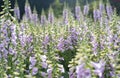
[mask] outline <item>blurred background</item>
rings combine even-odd
[[[32,12],[34,8],[36,9],[39,16],[41,15],[42,10],[44,10],[46,15],[47,15],[49,7],[51,6],[53,9],[54,13],[56,17],[60,17],[62,15],[63,7],[64,9],[64,4],[67,4],[71,10],[72,11],[74,11],[75,3],[76,5],[76,0],[28,0],[28,2],[30,5]],[[15,3],[17,3],[19,7],[21,16],[21,19],[24,14],[25,10],[24,11],[25,4],[27,0],[10,0],[11,4],[11,8],[13,9],[15,5]],[[96,2],[96,3],[100,1],[98,0],[78,0],[79,4],[81,7],[82,10],[83,8],[83,7],[87,2],[90,6],[90,10],[94,9],[93,8],[93,3]],[[109,0],[111,5],[112,5],[113,8],[116,8],[117,12],[117,14],[119,14],[120,16],[120,0]],[[3,4],[3,0],[0,0],[0,11],[2,11],[2,7],[1,7]],[[106,3],[107,1],[108,0],[103,0],[103,3]],[[90,12],[92,12],[91,10]],[[13,12],[12,13],[13,15]]]

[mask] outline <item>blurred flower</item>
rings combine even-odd
[[[36,57],[30,57],[29,62],[30,60],[30,64],[29,69],[32,69],[35,65],[37,61],[35,58]]]
[[[75,16],[78,21],[80,21],[80,17],[81,19],[80,14],[81,10],[80,6],[76,6],[75,9]]]
[[[87,5],[84,6],[83,14],[86,15],[89,13],[89,6]]]
[[[93,12],[94,21],[97,22],[95,21],[100,20],[101,16],[100,10],[96,9],[94,9]]]
[[[109,18],[110,20],[113,13],[112,6],[108,5],[106,7],[107,14]]]
[[[75,75],[74,68],[70,68],[69,73],[69,78],[75,78]]]
[[[54,16],[53,12],[49,12],[48,17],[48,19],[49,23],[53,23],[54,21]]]
[[[59,42],[57,46],[57,49],[63,52],[64,52],[64,40],[62,36],[59,40]]]
[[[92,50],[94,55],[97,55],[98,53],[97,49],[98,47],[98,41],[97,43],[96,38],[94,34],[91,34],[90,41],[91,39]]]
[[[31,17],[31,21],[36,25],[37,24],[39,19],[38,18],[38,14],[36,13],[31,14],[32,16]]]
[[[85,64],[82,64],[78,66],[77,65],[76,70],[77,78],[91,78],[91,74],[89,69],[86,69],[84,68]]]
[[[9,54],[13,55],[17,53],[16,52],[15,49],[14,49],[10,47],[9,50]]]
[[[78,33],[76,29],[74,28],[73,27],[70,31],[70,36],[72,45],[75,46],[77,45],[78,37]]]
[[[105,68],[105,64],[106,64],[102,59],[99,63],[91,62],[92,66],[95,68],[94,72],[101,78],[103,77],[104,72]]]
[[[45,24],[47,20],[46,21],[46,16],[45,15],[41,15],[41,21],[40,22],[43,26]]]
[[[20,20],[20,12],[19,7],[15,7],[14,10],[14,14],[17,19]]]
[[[69,10],[65,9],[63,11],[63,22],[66,26],[68,23],[68,11]]]
[[[42,43],[42,48],[44,52],[47,52],[48,50],[48,48],[50,40],[50,36],[48,35],[47,34],[44,38],[44,39]]]
[[[25,5],[25,14],[26,18],[30,20],[32,15],[31,9],[29,5]]]
[[[38,68],[37,67],[33,67],[32,70],[32,75],[36,75],[38,72]]]
[[[48,78],[52,78],[52,68],[47,70]]]
[[[41,72],[41,76],[45,78],[47,75],[47,73],[43,72]]]
[[[17,40],[16,42],[17,38],[16,30],[16,26],[17,25],[13,24],[10,26],[11,30],[11,38],[12,44],[15,46],[13,47],[17,46]]]
[[[103,9],[105,9],[104,4],[100,3],[99,4],[99,9],[101,13],[105,10]]]

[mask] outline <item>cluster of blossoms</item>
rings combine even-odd
[[[47,19],[45,15],[43,10],[43,12],[39,22],[38,16],[36,12],[32,12],[30,6],[27,4],[25,7],[25,16],[23,16],[23,20],[20,21],[20,12],[18,7],[14,7],[14,14],[17,20],[13,20],[9,19],[5,20],[5,16],[0,22],[0,77],[14,78],[21,77],[19,78],[24,78],[28,77],[32,78],[36,77],[37,78],[120,78],[119,69],[120,53],[119,55],[120,49],[120,21],[118,16],[113,12],[113,8],[108,4],[107,3],[105,7],[100,1],[99,8],[94,8],[93,11],[93,18],[89,18],[88,16],[89,12],[89,6],[88,4],[84,6],[82,11],[79,5],[76,5],[75,10],[75,14],[72,13],[66,8],[63,9],[63,15],[62,22],[60,18],[60,20],[55,20],[54,13],[52,9],[50,8]]]

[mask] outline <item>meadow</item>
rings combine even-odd
[[[94,6],[93,9],[92,16],[89,15],[89,4],[85,5],[83,9],[81,9],[80,5],[76,3],[75,11],[73,14],[70,10],[69,7],[65,6],[63,10],[63,15],[59,18],[55,18],[53,10],[50,6],[49,12],[47,16],[45,14],[43,9],[42,13],[43,14],[39,17],[34,9],[33,13],[30,8],[29,4],[26,4],[25,9],[25,14],[22,19],[20,19],[20,15],[19,6],[18,8],[17,4],[13,10],[10,8],[10,4],[9,0],[4,0],[3,10],[0,14],[1,14],[0,19],[0,78],[120,78],[120,16],[118,16],[115,9],[113,9],[109,2],[105,5],[100,1],[98,5],[98,7]],[[9,13],[14,10],[14,16],[13,16]]]

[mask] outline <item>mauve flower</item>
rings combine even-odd
[[[11,32],[11,40],[13,45],[16,46],[17,45],[17,41],[15,40],[17,40],[16,31],[16,26],[17,25],[13,24],[10,26]]]
[[[17,19],[20,20],[20,12],[19,7],[15,7],[14,10],[14,14]]]
[[[50,36],[48,35],[47,34],[44,38],[44,39],[42,43],[42,47],[44,52],[47,52],[48,50],[48,46],[50,42]]]
[[[113,13],[112,6],[108,5],[106,7],[107,14],[110,19],[111,19],[111,17]]]
[[[78,21],[80,21],[80,17],[81,19],[80,15],[81,16],[80,14],[81,10],[80,6],[76,6],[75,9],[75,16]]]
[[[104,72],[105,68],[105,64],[106,64],[102,59],[99,63],[91,62],[92,66],[95,68],[94,72],[101,78],[103,77]]]
[[[38,72],[38,68],[37,67],[33,67],[32,70],[32,75],[36,75]]]
[[[59,40],[59,42],[57,46],[57,49],[63,52],[64,52],[64,38],[62,36]]]
[[[41,19],[40,22],[43,26],[45,24],[47,20],[46,21],[46,16],[45,15],[41,15]]]
[[[30,57],[29,62],[30,60],[30,64],[29,69],[32,69],[35,65],[37,61],[35,58],[36,57]]]
[[[47,58],[46,55],[42,55],[41,58],[42,61],[45,62]]]
[[[42,64],[42,68],[46,69],[47,67],[47,63],[45,62],[41,62]]]
[[[83,64],[80,65],[76,67],[76,70],[77,78],[91,78],[91,73],[89,72],[92,72],[88,69],[85,69],[84,65],[85,66],[84,62]]]
[[[38,15],[35,13],[33,13],[32,16],[31,20],[32,20],[35,25],[36,25],[39,19],[38,20]]]
[[[94,34],[91,34],[90,40],[92,41],[90,42],[92,46],[92,50],[94,55],[97,55],[98,53],[97,49],[98,47],[98,41],[97,43],[96,38]]]
[[[43,72],[41,72],[41,76],[44,78],[47,76],[47,73]]]
[[[31,9],[29,5],[25,5],[25,14],[26,18],[30,20],[32,15]]]
[[[47,70],[48,78],[52,78],[52,69],[49,69]]]
[[[93,12],[94,21],[97,22],[95,21],[100,20],[101,14],[99,10],[98,9],[94,9]]]
[[[99,5],[99,9],[101,13],[103,12],[105,8],[103,3],[100,3]]]
[[[68,23],[68,11],[69,10],[65,9],[63,11],[63,22],[66,26]]]
[[[83,14],[86,15],[88,14],[89,10],[89,6],[87,5],[84,6]]]
[[[75,46],[77,45],[78,38],[78,34],[79,34],[75,28],[72,28],[70,31],[70,36],[72,45]]]
[[[53,12],[49,12],[48,17],[48,22],[52,24],[54,21],[54,13]]]
[[[69,73],[69,78],[75,78],[75,75],[74,68],[70,68]]]
[[[14,49],[10,47],[9,50],[9,54],[13,55],[17,53],[16,52],[15,49]]]

